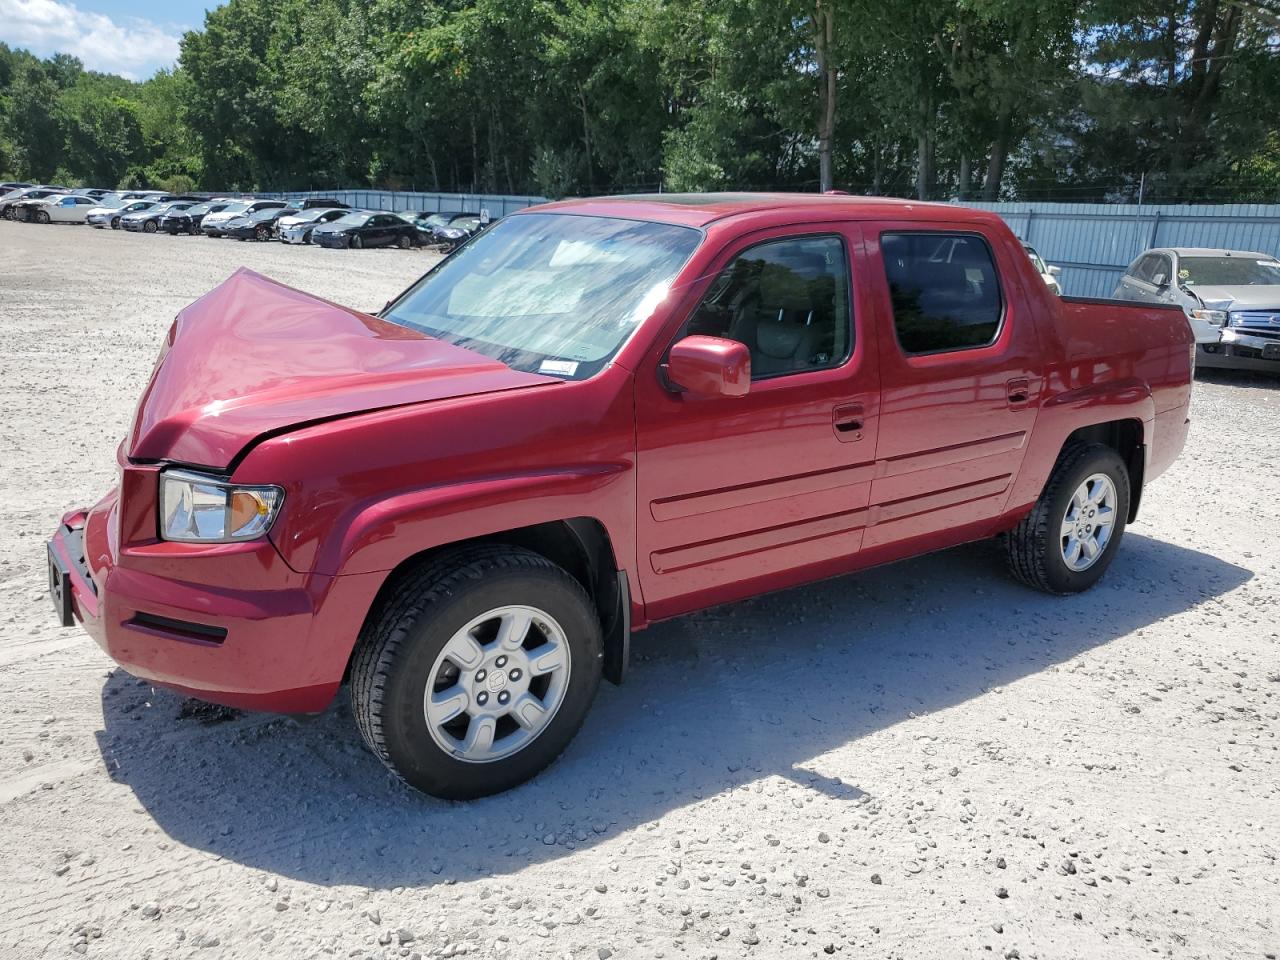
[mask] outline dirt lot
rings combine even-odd
[[[1153,488],[1102,586],[1075,599],[1049,599],[1011,583],[991,545],[977,545],[661,625],[636,638],[637,660],[626,687],[604,686],[585,729],[556,767],[522,789],[478,803],[450,805],[401,789],[362,746],[344,700],[320,719],[202,715],[120,672],[80,631],[58,629],[44,587],[44,540],[65,508],[93,502],[113,481],[113,454],[172,315],[242,264],[343,303],[373,309],[427,267],[429,254],[393,251],[341,252],[0,222],[0,450],[0,957],[259,958],[467,956],[527,958],[892,957],[1274,957],[1280,950],[1280,508],[1280,382],[1221,375],[1198,381],[1188,451]]]

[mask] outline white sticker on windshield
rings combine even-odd
[[[1280,264],[1273,260],[1257,260],[1256,263],[1261,266],[1274,267],[1280,266]]]
[[[564,376],[574,376],[578,367],[578,361],[550,360],[545,360],[540,364],[539,373]]]

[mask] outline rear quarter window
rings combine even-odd
[[[978,348],[993,343],[998,333],[1003,313],[1003,301],[993,257],[985,239],[974,234],[931,232],[913,233],[886,233],[881,236],[881,251],[892,304],[895,331],[902,350],[909,355],[929,354]]]

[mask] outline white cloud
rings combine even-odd
[[[62,52],[76,56],[90,69],[121,74],[132,79],[143,79],[162,67],[171,66],[177,59],[182,27],[138,18],[124,18],[119,23],[104,15],[83,11],[74,5],[53,0],[0,0],[0,39],[13,47],[27,48],[41,57]]]

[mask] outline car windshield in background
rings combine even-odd
[[[263,221],[284,215],[288,215],[294,212],[286,208],[263,208],[249,215],[249,219],[255,221]]]
[[[212,203],[200,203],[189,208],[186,212],[193,215],[201,215],[211,212],[216,205]]]
[[[1194,257],[1181,256],[1179,260],[1179,280],[1184,286],[1280,285],[1280,261],[1245,257]]]
[[[347,214],[331,222],[336,225],[353,226],[360,226],[365,224],[371,215],[368,213],[354,213]]]
[[[331,208],[316,207],[318,208],[309,208],[291,215],[292,220],[299,223],[304,222],[309,222],[317,219],[323,215],[329,213]]]
[[[418,282],[383,315],[386,319],[493,357],[515,369],[583,380],[601,369],[666,296],[671,282],[702,240],[701,232],[687,227],[619,219],[558,214],[529,214],[511,218],[482,233]]]
[[[234,202],[229,204],[220,212],[230,214],[241,214],[248,209],[249,204],[245,202]]]

